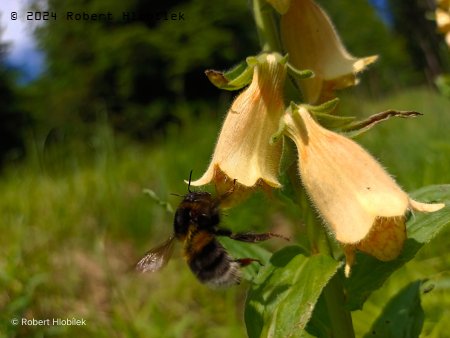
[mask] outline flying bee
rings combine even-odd
[[[220,203],[234,191],[234,187],[220,196],[215,198],[208,192],[190,191],[191,173],[188,188],[188,192],[183,198],[175,213],[174,222],[174,232],[165,242],[149,251],[145,255],[136,265],[137,270],[143,272],[154,272],[160,270],[168,263],[173,251],[175,239],[183,243],[183,255],[192,272],[199,281],[210,286],[228,286],[240,283],[240,268],[255,262],[261,263],[258,259],[250,258],[242,258],[236,259],[232,258],[216,238],[218,236],[224,236],[239,241],[253,243],[264,241],[273,237],[288,238],[274,233],[256,233],[248,232],[234,233],[230,230],[219,226],[220,222]]]

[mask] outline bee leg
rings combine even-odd
[[[238,263],[242,267],[248,266],[250,264],[254,262],[256,262],[260,265],[263,266],[263,265],[260,260],[251,258],[243,258],[239,259],[235,259],[234,261]]]
[[[217,205],[221,204],[223,200],[224,200],[228,197],[234,192],[236,188],[236,184],[237,180],[235,178],[233,181],[233,185],[230,189],[226,191],[217,198]]]
[[[289,238],[279,234],[269,232],[265,233],[258,233],[246,232],[234,233],[230,230],[225,228],[217,228],[214,232],[215,235],[228,237],[234,240],[252,243],[254,243],[268,240],[269,239],[275,237],[281,238],[289,241]]]
[[[229,237],[232,239],[240,241],[254,243],[268,240],[269,239],[275,237],[281,238],[289,241],[289,238],[279,234],[269,232],[265,233],[242,232],[242,233],[231,234]]]

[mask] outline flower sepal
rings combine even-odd
[[[341,128],[345,128],[351,124],[355,121],[356,117],[352,116],[342,116],[323,113],[314,113],[312,112],[314,116],[320,124],[324,127],[328,129],[335,130],[341,130]]]
[[[372,115],[366,119],[358,121],[355,121],[340,128],[339,131],[343,133],[348,137],[354,138],[360,135],[369,130],[377,124],[381,122],[385,121],[393,117],[408,118],[415,117],[423,115],[422,113],[414,111],[404,111],[389,110]]]
[[[335,114],[335,111],[339,102],[339,98],[334,98],[319,105],[315,105],[305,104],[303,105],[307,110],[311,112],[320,124],[325,128],[333,130],[337,130],[344,127],[350,125],[354,121],[356,117],[350,116],[340,116]]]
[[[288,62],[287,65],[288,69],[288,73],[292,76],[297,80],[307,79],[309,78],[313,78],[315,75],[313,71],[309,69],[303,69],[301,70],[296,68],[295,66]]]
[[[243,61],[227,71],[219,71],[211,69],[205,71],[205,73],[208,78],[213,85],[220,89],[231,91],[239,90],[248,85],[251,81],[253,75],[253,71],[254,65],[250,66],[246,61]]]
[[[339,98],[335,98],[318,105],[304,104],[303,106],[309,111],[312,113],[329,114],[333,113],[335,110],[339,102]]]
[[[205,71],[205,74],[213,85],[220,89],[231,91],[240,90],[251,83],[255,66],[265,63],[266,61],[267,54],[263,53],[259,55],[246,57],[246,60],[241,62],[229,70],[227,71],[221,71],[210,69]],[[286,65],[287,63],[288,56],[282,56],[278,54],[272,54],[276,55],[277,61],[282,65]],[[298,71],[305,77],[311,76],[311,71],[304,70],[306,71]]]

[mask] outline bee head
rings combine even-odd
[[[206,203],[208,204],[213,203],[213,199],[210,193],[203,191],[193,191],[190,189],[192,178],[193,169],[190,172],[188,184],[188,192],[187,194],[183,196],[183,202]]]

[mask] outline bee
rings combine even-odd
[[[147,252],[143,258],[136,265],[136,269],[141,272],[154,272],[163,268],[170,259],[174,248],[175,238],[183,244],[183,255],[192,272],[200,282],[212,287],[224,287],[239,284],[240,280],[240,269],[254,262],[261,263],[258,259],[250,258],[233,259],[216,238],[220,236],[228,237],[234,240],[251,243],[261,242],[274,237],[288,239],[281,235],[269,232],[265,233],[256,233],[248,232],[234,233],[230,230],[220,226],[220,203],[233,192],[236,182],[230,190],[218,197],[213,197],[210,193],[203,191],[190,191],[191,173],[188,186],[188,193],[183,198],[175,213],[173,234],[163,243]]]

